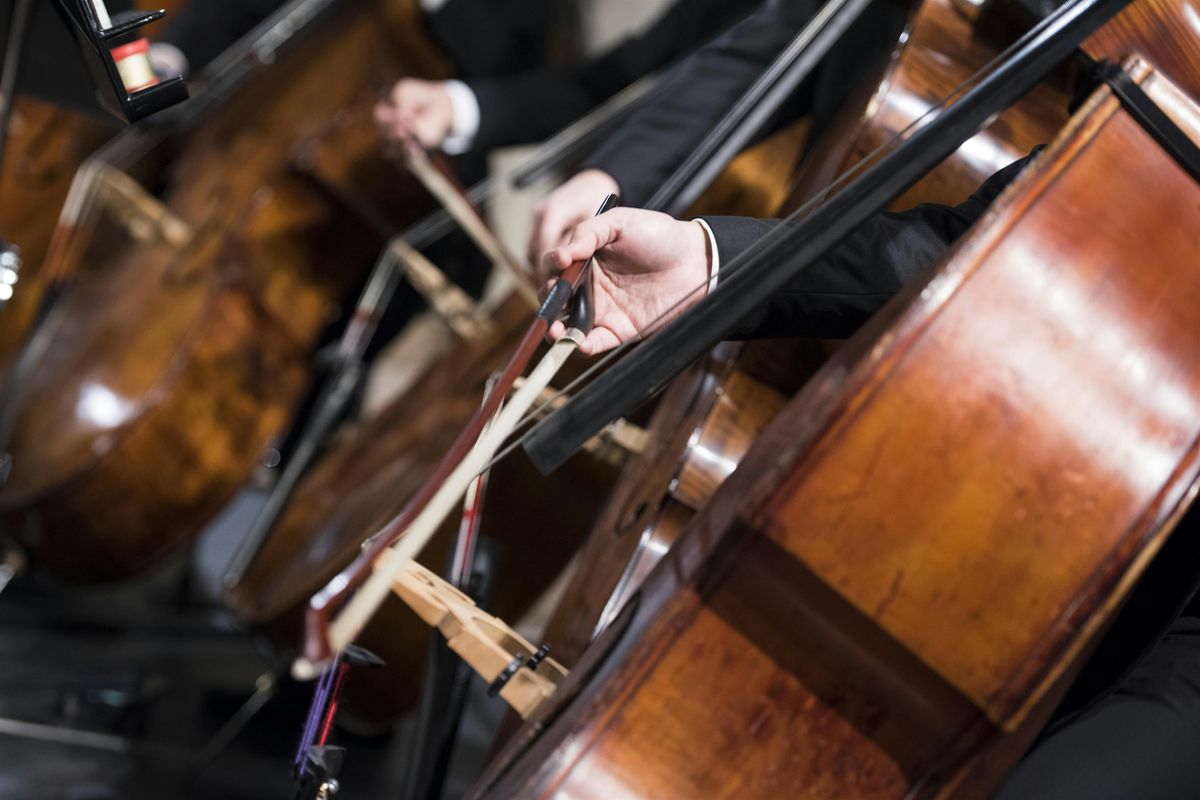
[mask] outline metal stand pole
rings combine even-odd
[[[404,800],[440,800],[457,740],[470,682],[473,674],[447,645],[444,638],[434,629],[423,684],[413,751],[414,755],[403,795]],[[476,555],[471,559],[475,577],[468,593],[481,605],[492,594],[494,555],[486,540],[480,540]]]

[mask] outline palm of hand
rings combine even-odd
[[[580,350],[586,354],[600,352],[648,335],[680,314],[705,294],[708,269],[705,234],[698,224],[678,221],[664,214],[630,209],[618,209],[578,227],[566,248],[575,259],[595,256],[591,276],[595,307],[595,325]]]

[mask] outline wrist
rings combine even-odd
[[[444,151],[451,155],[458,155],[470,150],[479,131],[481,120],[480,106],[473,90],[466,84],[457,80],[447,80],[440,85],[448,100],[450,121],[441,146]]]

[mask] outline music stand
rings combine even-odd
[[[103,25],[91,0],[0,0],[0,40],[6,44],[0,82],[0,164],[3,154],[15,93],[20,92],[37,96],[57,105],[130,124],[189,97],[182,78],[175,77],[137,91],[127,91],[110,49],[132,38],[138,29],[165,16],[165,11],[116,13]]]

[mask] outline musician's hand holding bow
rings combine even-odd
[[[707,234],[700,223],[679,221],[663,213],[636,209],[618,208],[576,225],[563,245],[547,252],[542,263],[549,274],[556,275],[572,264],[596,258],[590,274],[594,292],[594,326],[580,350],[585,354],[599,353],[651,333],[700,300],[707,292],[711,256]],[[565,330],[561,322],[550,328],[551,340],[561,337]]]
[[[453,129],[455,118],[451,97],[445,83],[406,78],[397,82],[386,97],[377,103],[374,113],[375,119],[384,138],[390,141],[401,142],[414,135],[425,147],[440,148]]]

